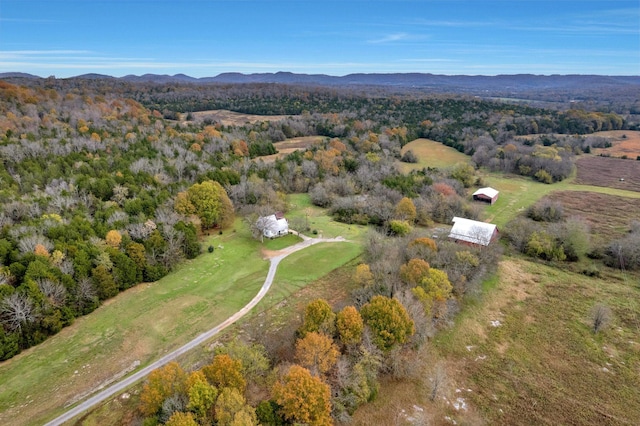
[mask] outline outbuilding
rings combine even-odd
[[[487,246],[498,238],[499,232],[496,225],[464,218],[455,217],[452,219],[453,225],[449,237],[451,240],[465,244],[469,244]]]
[[[499,193],[496,189],[489,187],[485,187],[479,189],[472,194],[474,201],[480,201],[487,202],[493,205],[497,201]]]

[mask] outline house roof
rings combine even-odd
[[[499,191],[490,187],[485,187],[479,189],[472,194],[473,196],[480,195],[485,195],[489,197],[489,198],[493,198],[500,193],[499,192]]]
[[[455,217],[451,220],[454,224],[449,234],[449,238],[465,241],[470,243],[483,245],[486,246],[490,243],[493,235],[497,228],[496,225],[464,218]]]

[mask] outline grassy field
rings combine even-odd
[[[291,226],[297,221],[308,226],[311,231],[306,233],[310,236],[321,236],[325,238],[333,238],[341,236],[350,241],[354,241],[361,242],[366,232],[367,227],[358,225],[346,224],[334,221],[331,217],[327,216],[325,210],[311,204],[310,198],[308,194],[294,194],[289,197],[289,203],[292,210],[286,214]],[[314,230],[318,234],[312,234]]]
[[[124,375],[178,347],[227,318],[251,300],[258,291],[266,276],[269,264],[263,259],[261,248],[278,249],[298,242],[298,237],[293,236],[267,242],[264,246],[252,239],[245,224],[238,220],[233,230],[209,237],[203,243],[203,247],[214,246],[215,251],[183,263],[177,270],[156,283],[141,284],[110,300],[90,315],[79,319],[72,325],[46,341],[1,364],[0,369],[3,384],[0,388],[0,424],[37,424],[62,412],[63,408],[104,385],[114,376]],[[258,306],[258,311],[281,301],[313,280],[344,264],[360,254],[361,246],[357,243],[318,244],[286,258],[281,265],[272,291]],[[320,209],[306,205],[311,224],[321,226],[325,237],[341,235],[356,239],[364,230],[333,223]],[[301,204],[309,199],[302,196],[296,200]]]
[[[556,191],[573,191],[588,192],[636,199],[640,198],[640,192],[589,185],[574,184],[575,174],[566,180],[552,184],[546,184],[535,181],[530,178],[515,175],[507,176],[497,173],[484,173],[482,178],[486,185],[497,189],[500,193],[498,201],[492,205],[486,205],[484,209],[486,221],[497,224],[499,228],[502,227],[538,200]]]
[[[272,347],[277,344],[276,352],[287,353],[292,351],[296,330],[301,324],[302,315],[307,304],[318,297],[332,302],[335,311],[350,301],[350,293],[356,284],[352,278],[358,258],[326,274],[318,270],[312,271],[312,275],[323,275],[322,277],[303,286],[298,284],[294,275],[288,277],[285,272],[286,268],[280,269],[272,289],[280,293],[284,298],[272,298],[261,302],[254,311],[226,330],[209,345],[199,347],[180,358],[180,363],[187,369],[195,369],[210,361],[213,355],[213,348],[216,344],[236,338],[246,341],[256,341]],[[78,420],[75,424],[79,426],[124,425],[129,424],[135,419],[141,385],[139,384],[102,405]],[[331,252],[334,257],[346,259],[353,248],[350,244],[333,243]],[[247,396],[252,404],[256,404],[265,395],[253,395],[249,389]],[[309,259],[292,257],[283,261],[285,266],[290,262],[295,263]],[[326,249],[322,245],[310,247],[309,251],[317,248]],[[305,251],[296,254],[304,255]],[[306,256],[314,257],[312,253]],[[272,297],[271,292],[266,297]]]
[[[421,138],[413,141],[405,145],[400,152],[403,154],[410,150],[419,158],[419,163],[408,163],[398,162],[398,167],[402,173],[408,173],[412,170],[420,170],[426,167],[441,168],[445,168],[450,167],[458,163],[464,163],[469,162],[470,157],[454,149],[436,141]]]
[[[485,293],[482,300],[467,307],[452,329],[439,334],[432,344],[438,358],[446,360],[451,380],[456,389],[471,389],[463,395],[488,424],[640,424],[640,395],[637,391],[640,381],[638,374],[640,367],[640,290],[636,284],[638,278],[611,272],[601,279],[595,279],[522,260],[510,258],[502,262],[496,286]],[[591,330],[590,310],[595,303],[604,303],[613,311],[613,322],[609,328],[596,335]],[[465,410],[448,411],[451,417],[464,424],[466,414]]]

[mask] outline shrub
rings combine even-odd
[[[553,236],[544,231],[536,231],[531,236],[527,244],[526,253],[527,255],[538,258],[551,261],[557,260],[561,261],[566,259],[563,247],[559,245]]]
[[[407,163],[418,163],[418,159],[416,155],[410,150],[409,150],[405,152],[401,158],[401,161]]]
[[[528,208],[526,213],[529,218],[539,222],[558,222],[562,220],[564,216],[564,213],[562,204],[557,202],[553,202],[549,200],[544,200]]]
[[[390,220],[389,223],[389,228],[391,233],[395,235],[401,236],[405,236],[411,232],[411,225],[407,221],[399,220]]]
[[[211,253],[213,253],[215,249],[213,245],[210,245],[208,248],[208,252]]]

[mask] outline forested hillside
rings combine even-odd
[[[518,135],[541,133],[586,134],[597,130],[626,128],[625,116],[576,110],[555,111],[449,96],[418,98],[280,85],[163,85],[122,83],[111,80],[45,80],[30,81],[30,87],[0,83],[0,155],[3,161],[0,260],[2,266],[0,355],[3,360],[38,342],[96,308],[100,302],[137,283],[158,280],[181,260],[199,255],[198,233],[206,229],[224,227],[235,211],[245,215],[261,207],[286,210],[285,194],[310,191],[314,204],[329,207],[339,221],[374,224],[402,235],[407,230],[397,212],[406,197],[416,209],[414,223],[448,222],[453,215],[476,216],[462,198],[464,188],[475,184],[473,169],[466,166],[451,170],[425,170],[402,176],[394,167],[402,146],[417,136],[432,138],[471,155],[477,164],[522,174],[547,182],[561,180],[570,173],[574,156],[591,147],[589,137],[567,137],[539,140],[519,140]],[[288,119],[237,126],[224,126],[211,120],[195,120],[188,112],[212,108],[223,108],[250,113],[291,115]],[[276,152],[272,144],[295,136],[325,135],[325,143],[304,152],[299,151],[270,164],[250,160]]]

